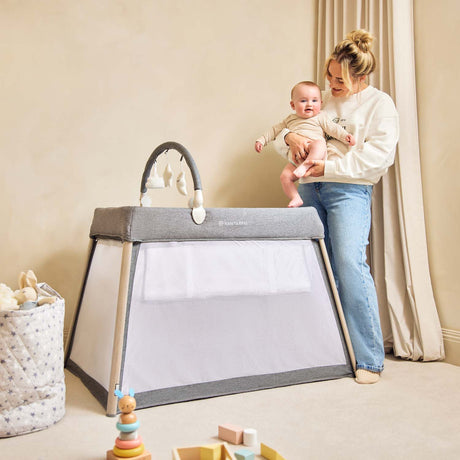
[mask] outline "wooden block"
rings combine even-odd
[[[236,460],[234,456],[230,451],[226,443],[222,443],[221,446],[221,460]]]
[[[283,456],[280,453],[273,449],[262,443],[261,444],[261,456],[267,459],[268,460],[285,460]]]
[[[193,446],[195,447],[176,448],[173,450],[172,455],[173,460],[200,460],[201,446]],[[222,443],[218,445],[220,445],[221,449],[221,453],[220,460],[236,460],[234,456],[230,451],[226,443]]]
[[[201,447],[197,446],[195,447],[177,448],[173,450],[173,460],[199,460],[200,458],[200,453]]]
[[[235,425],[229,424],[218,425],[218,437],[223,440],[237,445],[243,443],[243,428]]]
[[[215,445],[202,446],[200,450],[200,460],[221,460],[221,444],[213,444]]]
[[[152,460],[152,457],[150,452],[146,450],[144,450],[144,452],[140,455],[133,457],[132,457],[128,460]],[[110,451],[107,451],[106,460],[126,460],[126,458],[119,457],[114,454],[112,450],[108,450]]]
[[[245,446],[255,446],[257,443],[257,430],[256,430],[252,428],[245,428],[243,432],[243,442]]]
[[[240,449],[234,453],[236,458],[236,460],[255,460],[255,453],[248,449]]]

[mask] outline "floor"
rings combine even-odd
[[[218,424],[230,423],[257,430],[258,439],[281,453],[286,460],[369,459],[403,459],[407,460],[442,459],[460,459],[460,367],[440,362],[431,363],[411,362],[388,357],[385,363],[385,370],[379,383],[374,385],[358,385],[350,378],[273,389],[164,406],[136,411],[145,445],[152,454],[152,460],[172,459],[172,448],[216,443]],[[104,410],[77,378],[66,371],[67,399],[65,417],[55,425],[42,431],[0,440],[0,460],[103,460],[118,434],[115,418],[106,417]]]

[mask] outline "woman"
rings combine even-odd
[[[352,32],[338,45],[326,63],[325,75],[331,88],[323,96],[323,111],[356,138],[356,145],[352,148],[334,139],[327,139],[328,155],[325,161],[320,160],[310,161],[311,167],[299,182],[299,192],[305,206],[315,206],[325,228],[325,240],[356,358],[356,382],[361,383],[376,383],[383,369],[384,351],[375,286],[366,261],[366,252],[371,221],[371,200],[372,188],[392,165],[399,133],[398,126],[398,115],[391,97],[366,83],[366,77],[374,71],[376,63],[371,48],[373,38],[367,31],[359,30]],[[278,150],[286,149],[285,142],[299,162],[305,159],[305,138],[286,130],[277,138]]]

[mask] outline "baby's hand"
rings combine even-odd
[[[259,154],[263,148],[263,144],[260,142],[256,141],[255,145],[255,149]]]
[[[346,139],[347,143],[351,146],[354,146],[356,143],[354,136],[350,134],[349,133],[346,137]]]

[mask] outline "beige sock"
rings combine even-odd
[[[380,377],[380,373],[376,372],[374,372],[364,369],[358,369],[356,372],[356,382],[362,384],[371,384],[376,383],[378,382]]]

